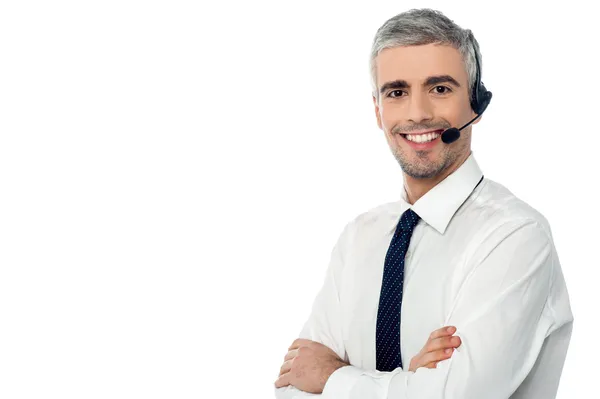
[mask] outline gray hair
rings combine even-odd
[[[470,29],[463,29],[439,11],[426,8],[422,9],[413,9],[395,16],[386,21],[377,31],[372,46],[370,58],[370,68],[373,94],[379,103],[379,94],[377,85],[376,66],[375,59],[383,49],[401,46],[424,45],[433,43],[450,45],[455,48],[461,53],[466,69],[468,77],[469,98],[472,99],[472,90],[476,83],[477,65],[477,56],[481,69],[482,61],[478,43]]]

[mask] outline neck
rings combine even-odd
[[[471,150],[466,155],[458,159],[449,167],[442,171],[442,173],[430,178],[414,178],[404,173],[404,187],[408,203],[412,205],[434,187],[459,168],[466,160],[470,156]]]

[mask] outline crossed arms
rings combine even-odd
[[[284,381],[291,385],[275,388],[276,399],[287,399],[319,396],[340,399],[359,398],[363,399],[430,398],[434,399],[467,398],[508,399],[525,379],[536,361],[547,336],[567,322],[556,318],[548,300],[556,264],[553,242],[547,231],[536,221],[528,220],[515,224],[505,224],[491,233],[496,244],[485,248],[477,257],[479,261],[456,299],[452,313],[445,324],[457,327],[455,335],[460,338],[459,347],[447,358],[442,360],[434,367],[423,359],[416,367],[399,368],[389,373],[362,369],[350,364],[343,343],[340,302],[335,278],[343,271],[342,235],[334,247],[324,283],[314,302],[311,313],[299,337],[291,346],[285,360],[288,364]],[[549,392],[556,391],[561,369],[554,368],[555,378],[549,379]],[[569,329],[565,334],[567,341],[571,334]],[[481,292],[485,292],[485,300],[481,300]],[[311,374],[302,370],[316,370]],[[301,387],[310,387],[305,391]]]

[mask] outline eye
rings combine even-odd
[[[452,92],[452,90],[446,86],[434,86],[435,94],[447,94],[450,92]],[[439,90],[442,89],[441,91]]]
[[[388,93],[388,97],[395,98],[401,97],[401,95],[393,95],[394,93],[399,94],[399,93],[403,93],[403,91],[401,90],[394,90]]]

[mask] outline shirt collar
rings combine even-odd
[[[401,200],[404,210],[411,208],[428,224],[436,229],[440,234],[444,233],[451,219],[458,209],[470,195],[483,177],[482,172],[471,150],[469,157],[451,174],[431,189],[412,205],[408,203],[406,191],[403,187],[402,191]]]

